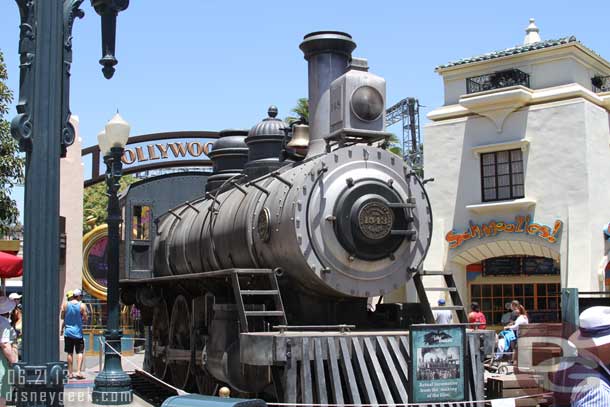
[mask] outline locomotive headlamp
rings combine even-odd
[[[360,120],[370,122],[378,119],[384,111],[384,101],[383,97],[378,90],[370,86],[365,86],[360,87],[354,91],[351,100],[351,108],[353,112]]]
[[[353,58],[347,72],[333,81],[330,88],[330,139],[349,139],[353,141],[370,142],[383,139],[389,135],[385,130],[385,122],[384,118],[386,91],[386,84],[384,79],[369,72],[367,62],[363,59]]]

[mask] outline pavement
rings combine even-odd
[[[99,356],[94,356],[85,357],[84,364],[85,368],[83,374],[86,379],[79,380],[71,379],[64,387],[64,406],[68,407],[93,406],[91,395],[93,390],[94,380],[101,367],[104,367],[99,365]],[[144,352],[132,355],[123,357],[122,362],[123,369],[128,373],[133,372],[135,368],[142,369],[144,357]],[[133,401],[129,406],[148,407],[153,406],[134,394]]]

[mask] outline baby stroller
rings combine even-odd
[[[515,331],[508,329],[500,332],[497,337],[496,353],[489,359],[484,362],[484,367],[490,372],[504,375],[509,373],[509,366],[511,366],[513,361],[513,355],[517,340]]]

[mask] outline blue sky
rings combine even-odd
[[[225,128],[248,128],[264,117],[268,106],[274,104],[278,106],[281,118],[288,115],[297,98],[307,95],[307,67],[298,46],[304,34],[321,29],[348,31],[359,46],[353,55],[368,58],[371,71],[387,79],[389,105],[407,96],[417,97],[426,108],[424,112],[442,104],[442,82],[433,67],[449,61],[520,44],[530,17],[535,17],[543,40],[574,35],[587,46],[610,60],[610,33],[605,27],[610,5],[607,1],[514,1],[510,2],[484,1],[391,1],[379,2],[318,0],[295,2],[280,1],[132,0],[128,9],[119,15],[117,35],[117,72],[110,82],[103,78],[98,61],[101,55],[100,20],[87,0],[83,4],[85,18],[75,23],[71,91],[71,109],[80,119],[82,140],[85,147],[96,143],[96,135],[117,109],[132,126],[132,135],[175,130],[219,130]],[[18,11],[14,0],[0,1],[0,48],[4,52],[9,74],[9,86],[18,94]]]

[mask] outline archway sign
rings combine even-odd
[[[208,155],[211,150],[213,142],[218,138],[218,132],[206,131],[181,131],[150,134],[131,137],[128,141],[123,157],[123,174],[133,174],[149,170],[190,167],[211,167],[212,163]],[[83,286],[88,293],[102,301],[106,301],[106,265],[105,261],[107,241],[107,227],[104,223],[83,236],[83,261],[82,278]],[[91,154],[91,172],[84,181],[85,188],[105,180],[105,170],[99,146],[95,145],[81,150],[82,158]]]
[[[218,137],[218,132],[206,131],[180,131],[176,132],[156,133],[131,137],[128,142],[122,159],[123,163],[123,174],[130,174],[157,169],[183,167],[211,167],[212,164],[208,157],[212,144]],[[105,169],[99,169],[104,164],[98,144],[90,147],[83,149],[81,154],[83,158],[88,155],[92,156],[91,174],[84,182],[85,187],[93,185],[104,180],[105,174]]]

